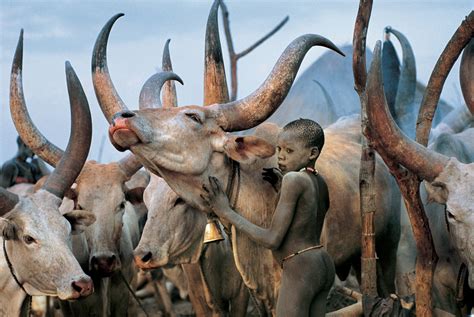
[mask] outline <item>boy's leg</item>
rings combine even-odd
[[[328,293],[329,295],[329,290],[325,290],[316,295],[317,296],[313,299],[310,310],[310,315],[308,316],[314,317],[325,316],[326,312],[326,308]]]
[[[319,304],[314,310],[319,314],[314,316],[324,316],[327,295],[334,281],[335,275],[334,263],[326,251],[319,250],[301,254],[284,263],[283,275],[277,303],[277,317],[284,316],[310,316],[313,304],[317,298]],[[324,303],[323,309],[318,307]],[[322,309],[322,313],[317,311]]]
[[[309,316],[309,313],[313,296],[314,296],[313,287],[309,287],[310,280],[307,285],[299,279],[295,279],[295,275],[284,271],[287,269],[285,268],[282,275],[282,279],[277,302],[276,313],[276,317]]]

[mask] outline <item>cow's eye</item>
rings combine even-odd
[[[448,219],[450,220],[457,221],[457,220],[454,214],[452,213],[448,210],[446,210],[447,216]]]
[[[199,115],[195,113],[185,113],[185,115],[194,121],[200,124],[202,124],[202,123],[201,119]]]
[[[28,235],[24,235],[23,238],[24,242],[29,245],[37,241],[32,237]]]
[[[176,205],[180,204],[184,203],[184,200],[182,198],[178,197],[175,202],[174,205],[174,206],[178,206]]]
[[[119,206],[119,208],[120,210],[125,208],[125,202],[122,202]]]

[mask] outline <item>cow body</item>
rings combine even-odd
[[[245,316],[248,298],[248,292],[235,266],[229,239],[217,243],[203,244],[204,231],[206,224],[206,215],[201,212],[186,205],[183,200],[172,191],[163,179],[152,174],[150,183],[144,194],[144,200],[148,210],[148,219],[140,243],[134,253],[137,263],[141,268],[148,269],[171,265],[178,265],[192,263],[200,265],[202,281],[206,295],[206,301],[214,313],[223,314],[230,311],[231,316]],[[188,280],[188,287],[195,287],[192,282]]]
[[[138,243],[140,237],[138,216],[127,194],[129,191],[125,184],[130,178],[118,163],[99,164],[93,161],[87,161],[76,181],[77,186],[73,190],[75,208],[84,208],[93,212],[96,217],[96,222],[72,241],[74,254],[85,271],[92,276],[97,291],[91,296],[83,301],[71,303],[62,303],[63,311],[74,315],[123,316],[127,314],[130,293],[125,283],[132,283],[136,273],[132,251]]]

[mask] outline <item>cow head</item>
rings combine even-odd
[[[315,45],[327,47],[342,54],[334,44],[321,36],[308,34],[300,37],[290,44],[280,58],[267,80],[251,95],[241,100],[228,103],[217,103],[207,107],[189,106],[174,108],[148,109],[129,111],[115,90],[109,75],[106,56],[106,45],[112,25],[122,15],[115,15],[102,29],[95,44],[92,62],[93,81],[96,94],[106,118],[112,123],[109,134],[113,144],[120,150],[130,149],[151,172],[161,175],[173,189],[177,193],[191,206],[205,210],[204,204],[199,196],[199,192],[208,175],[213,174],[223,181],[229,173],[229,164],[224,164],[228,157],[238,161],[245,161],[254,157],[265,157],[273,155],[273,148],[263,140],[253,137],[238,137],[229,135],[225,132],[240,131],[254,127],[270,116],[278,107],[286,96],[294,80],[297,71],[306,52]]]
[[[455,158],[450,158],[432,151],[409,139],[399,130],[389,113],[383,91],[380,61],[380,44],[378,43],[374,52],[374,57],[367,81],[368,108],[368,118],[371,124],[372,132],[387,154],[395,159],[402,165],[423,179],[428,183],[427,188],[430,197],[446,206],[447,217],[452,241],[460,256],[467,265],[470,273],[469,280],[470,287],[474,287],[474,189],[474,163],[468,164],[461,163]]]
[[[64,215],[60,215],[59,208],[62,199],[43,189],[25,197],[21,197],[15,207],[4,216],[0,218],[0,231],[4,240],[8,258],[11,262],[16,276],[29,295],[39,295],[58,296],[62,299],[74,299],[91,294],[93,290],[92,281],[82,270],[71,251],[71,233],[78,233],[93,222],[95,218],[90,212],[75,210]]]
[[[28,293],[32,295],[43,295],[58,296],[62,299],[74,299],[91,294],[93,287],[91,279],[83,272],[71,251],[70,246],[71,233],[79,232],[94,221],[94,217],[90,212],[74,210],[62,216],[58,210],[65,192],[71,185],[79,173],[86,159],[89,150],[91,139],[91,119],[88,104],[80,82],[70,64],[66,61],[66,75],[71,107],[71,134],[66,152],[57,167],[38,192],[20,198],[0,188],[0,228],[7,256],[12,265],[15,275]],[[10,101],[13,118],[16,114],[17,104],[24,102],[21,86],[22,70],[23,30],[15,53],[11,74]],[[6,265],[3,272],[8,272]]]
[[[144,199],[148,209],[148,218],[144,228],[140,242],[134,252],[135,262],[140,268],[145,269],[155,268],[171,264],[175,265],[189,263],[196,263],[200,256],[206,220],[205,214],[194,209],[185,204],[184,200],[174,193],[164,180],[153,174],[151,180],[144,194]]]
[[[134,188],[130,189],[124,184],[132,177],[123,166],[122,162],[115,163],[101,164],[94,161],[87,161],[76,181],[77,186],[72,191],[76,210],[90,210],[96,218],[96,222],[85,230],[85,236],[89,250],[89,270],[94,274],[104,277],[110,276],[121,269],[121,244],[122,228],[124,224],[124,214],[135,215],[132,204],[136,204],[142,201],[143,188]]]

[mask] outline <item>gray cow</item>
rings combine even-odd
[[[131,154],[118,162],[103,164],[93,161],[86,161],[74,184],[65,194],[70,200],[69,209],[64,205],[61,210],[66,213],[75,210],[88,210],[94,214],[96,221],[80,235],[74,237],[72,242],[74,254],[84,270],[93,278],[96,292],[85,300],[72,303],[64,302],[62,306],[65,314],[112,316],[126,315],[130,296],[130,292],[126,284],[132,283],[136,273],[132,252],[139,240],[139,220],[133,204],[141,204],[144,187],[128,188],[125,183],[131,179],[141,165]],[[23,96],[21,76],[16,87],[12,87],[11,93],[14,122],[26,144],[40,157],[52,165],[57,166],[64,155],[63,151],[47,140],[37,129],[29,116]],[[15,58],[20,61],[17,71],[21,72],[21,64],[22,56],[21,51],[17,51]]]
[[[72,122],[71,134],[66,152],[57,167],[46,182],[37,192],[21,197],[0,188],[0,227],[2,250],[0,254],[0,316],[19,316],[22,303],[27,296],[36,295],[57,296],[64,300],[76,299],[90,295],[93,291],[92,279],[84,273],[71,251],[71,233],[80,232],[96,219],[90,211],[77,210],[61,215],[59,209],[63,196],[81,170],[88,154],[91,140],[91,119],[87,101],[79,80],[68,62],[66,62],[66,76],[71,106]],[[23,37],[22,30],[13,62],[11,78],[11,90],[17,92],[21,90]],[[21,93],[18,98],[11,98],[11,105],[24,101]],[[16,115],[12,108],[12,117]]]
[[[440,135],[432,145],[430,149],[426,149],[408,138],[399,130],[390,115],[383,92],[379,50],[376,54],[369,73],[367,85],[368,99],[368,114],[377,142],[377,146],[384,149],[391,157],[397,158],[398,162],[424,180],[428,197],[441,205],[427,210],[433,227],[433,232],[437,251],[451,263],[464,263],[468,269],[467,280],[470,287],[474,289],[474,240],[472,235],[474,226],[474,204],[472,200],[474,196],[474,164],[461,162],[456,158],[469,158],[472,154],[471,146],[453,151],[443,141],[449,141],[450,146],[456,143],[461,144],[472,144],[472,129],[467,130],[455,136],[451,135]],[[448,268],[442,260],[438,269],[438,273],[444,269],[445,276],[437,274],[437,280],[442,283],[450,280],[446,285],[446,289],[452,288],[453,280],[449,278],[457,275],[459,268]],[[472,90],[464,92],[467,106],[472,109]],[[469,53],[465,59],[472,66],[473,57],[471,40],[471,48],[465,50]],[[442,296],[453,296],[448,293],[438,293]],[[442,298],[445,304],[451,300],[448,298]],[[434,151],[440,151],[447,154],[440,154]],[[472,20],[473,13],[467,18]]]

